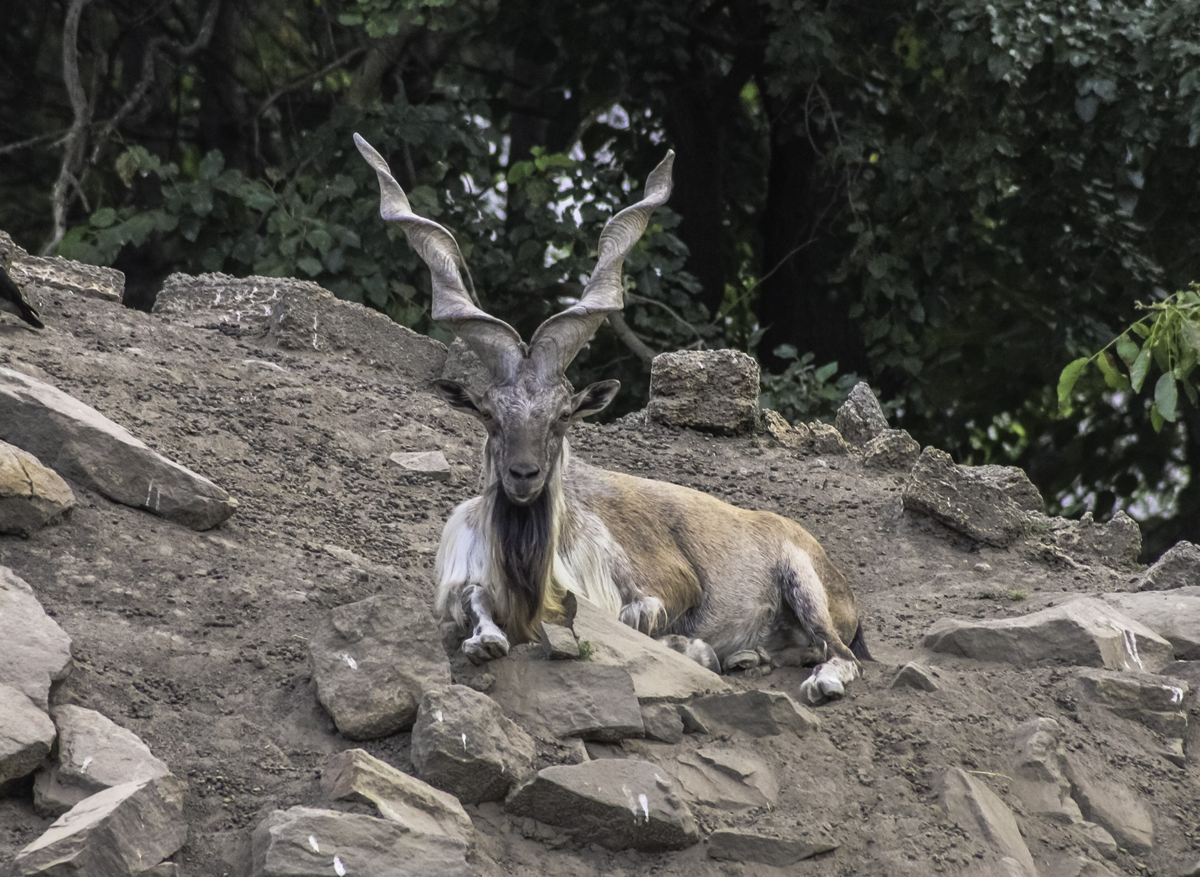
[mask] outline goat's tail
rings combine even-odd
[[[874,662],[875,659],[870,654],[864,637],[862,625],[860,621],[853,637],[848,646],[855,657],[862,661],[867,661]]]

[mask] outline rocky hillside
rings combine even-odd
[[[41,333],[0,314],[0,712],[0,874],[294,875],[507,874],[592,875],[1159,875],[1200,874],[1195,683],[1200,682],[1200,550],[1182,543],[1151,570],[1137,569],[1138,528],[1122,515],[1107,525],[1045,518],[1037,491],[1018,470],[963,467],[887,427],[868,389],[858,388],[834,427],[746,415],[749,364],[733,354],[665,359],[648,413],[573,432],[574,454],[600,465],[697,487],[738,505],[775,510],[803,522],[853,581],[875,661],[845,699],[810,711],[793,699],[808,671],[784,659],[741,675],[716,676],[582,606],[573,623],[483,669],[445,653],[429,614],[433,555],[447,513],[478,488],[479,430],[425,390],[431,377],[467,367],[441,346],[303,282],[171,277],[152,315],[120,307],[120,278],[57,260],[35,260],[8,246],[0,254],[46,320]]]

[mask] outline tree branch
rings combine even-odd
[[[52,253],[64,236],[66,228],[67,198],[68,189],[75,176],[74,169],[83,154],[92,110],[80,78],[79,57],[77,41],[79,26],[83,10],[90,0],[71,0],[65,19],[63,33],[63,78],[73,112],[73,122],[66,136],[64,152],[59,174],[52,191],[52,211],[53,223],[51,235],[40,251],[43,256]]]
[[[645,371],[650,371],[652,361],[656,355],[654,351],[639,338],[628,325],[623,316],[618,312],[612,312],[608,314],[608,322],[612,326],[618,337],[642,363]]]

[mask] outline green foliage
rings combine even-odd
[[[1097,353],[1074,360],[1063,369],[1058,383],[1058,400],[1060,412],[1069,413],[1072,393],[1079,379],[1089,364],[1096,364],[1110,390],[1141,392],[1153,364],[1162,373],[1155,384],[1149,415],[1155,432],[1161,431],[1164,423],[1177,421],[1179,413],[1178,400],[1180,386],[1191,405],[1196,405],[1200,397],[1194,375],[1200,356],[1200,283],[1192,282],[1188,289],[1177,292],[1164,300],[1147,305],[1138,303],[1137,308],[1151,312],[1138,320]],[[1112,350],[1128,370],[1128,378],[1119,372]]]
[[[857,374],[849,373],[838,374],[838,363],[831,362],[818,367],[814,365],[814,356],[810,351],[802,355],[791,345],[782,345],[774,351],[776,357],[789,362],[783,372],[775,374],[763,372],[761,376],[762,393],[761,406],[777,411],[790,422],[803,422],[821,418],[831,419],[858,380]]]
[[[591,660],[594,654],[594,647],[591,641],[585,640],[578,641],[578,660],[586,661]]]

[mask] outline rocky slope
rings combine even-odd
[[[107,834],[70,841],[87,849],[133,843],[121,813],[141,806],[188,830],[183,843],[164,827],[150,873],[203,877],[270,873],[687,874],[1083,875],[1195,873],[1200,826],[1194,711],[1200,638],[1197,550],[1183,545],[1150,574],[1136,568],[1137,530],[1127,518],[1104,526],[1043,518],[1033,486],[1011,470],[966,470],[879,423],[861,391],[838,425],[791,428],[772,417],[753,435],[719,436],[639,417],[573,432],[573,453],[599,465],[697,487],[738,505],[776,510],[804,523],[850,576],[875,661],[845,699],[809,712],[791,701],[807,671],[790,665],[738,676],[697,677],[582,610],[575,627],[592,659],[547,662],[536,644],[481,672],[439,651],[428,616],[434,551],[447,513],[477,489],[479,435],[474,422],[450,410],[424,389],[446,360],[443,348],[305,284],[175,278],[154,315],[124,309],[81,283],[43,283],[34,290],[48,329],[38,334],[0,315],[0,364],[10,389],[30,378],[56,387],[227,494],[237,507],[211,530],[139,496],[113,498],[79,469],[38,458],[62,474],[74,500],[41,510],[28,535],[0,535],[0,566],[10,570],[0,628],[0,765],[13,764],[0,800],[0,869],[39,874],[35,851],[65,807],[90,808]],[[4,652],[37,614],[44,608],[48,656],[34,689],[12,685],[2,668],[29,662]],[[124,753],[107,782],[95,780],[91,752]],[[437,451],[447,463],[424,473],[407,454]],[[0,419],[0,439],[22,446],[9,422]],[[2,727],[20,708],[20,734]],[[133,483],[143,462],[116,479]]]

